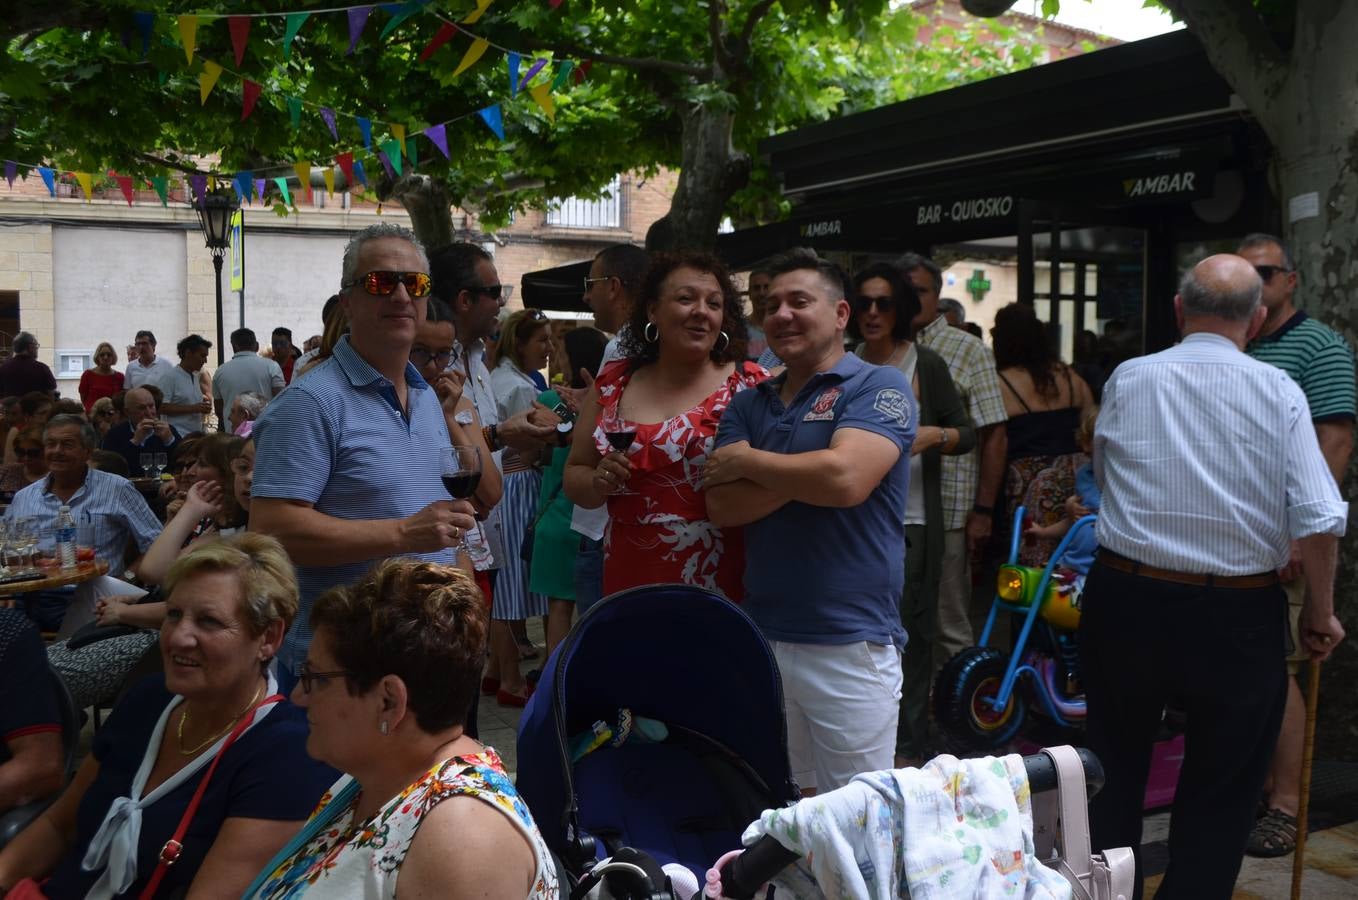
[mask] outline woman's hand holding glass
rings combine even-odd
[[[630,462],[623,453],[616,451],[611,451],[601,458],[595,469],[593,481],[596,489],[604,495],[611,495],[626,492],[626,484],[630,477],[632,468]]]

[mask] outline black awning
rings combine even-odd
[[[583,301],[583,280],[587,276],[593,258],[524,274],[521,279],[523,305],[527,308],[573,312],[587,311]]]

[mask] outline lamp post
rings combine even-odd
[[[200,195],[196,206],[207,247],[211,251],[215,273],[216,303],[216,344],[219,367],[224,363],[224,320],[222,282],[223,257],[230,244],[231,232],[231,217],[239,205],[234,191],[221,189]]]

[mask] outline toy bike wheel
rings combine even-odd
[[[1023,723],[1027,707],[1017,682],[1004,709],[996,711],[988,701],[999,693],[1007,664],[1005,655],[991,648],[973,647],[962,651],[949,660],[941,670],[935,683],[933,698],[935,719],[941,729],[960,750],[989,750],[999,748],[1013,738]]]

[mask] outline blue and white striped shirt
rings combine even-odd
[[[268,404],[252,430],[257,452],[252,489],[253,497],[296,500],[310,503],[316,511],[336,518],[369,520],[406,518],[436,501],[450,499],[440,480],[439,450],[452,444],[440,402],[412,364],[406,367],[409,419],[403,415],[393,384],[359,356],[345,336],[335,347],[332,355]],[[308,616],[314,599],[331,587],[356,581],[377,560],[368,558],[340,560],[329,566],[297,566],[302,606],[279,654],[280,665],[295,673],[305,659],[312,635]],[[417,557],[450,565],[456,561],[452,549]]]
[[[17,492],[5,513],[5,518],[36,517],[44,534],[43,542],[45,549],[51,549],[51,535],[60,505],[70,506],[78,528],[90,527],[97,558],[107,563],[115,575],[124,571],[124,556],[130,537],[144,554],[162,530],[162,525],[138,490],[124,477],[90,468],[82,485],[69,500],[64,502],[50,491],[51,474]]]
[[[1348,510],[1320,451],[1304,393],[1284,371],[1244,355],[1227,337],[1196,332],[1171,349],[1121,363],[1105,386],[1094,441],[1094,470],[1104,494],[1096,531],[1099,545],[1144,564],[1181,572],[1230,576],[1274,571],[1289,562],[1291,540],[1319,533],[1344,534]]]

